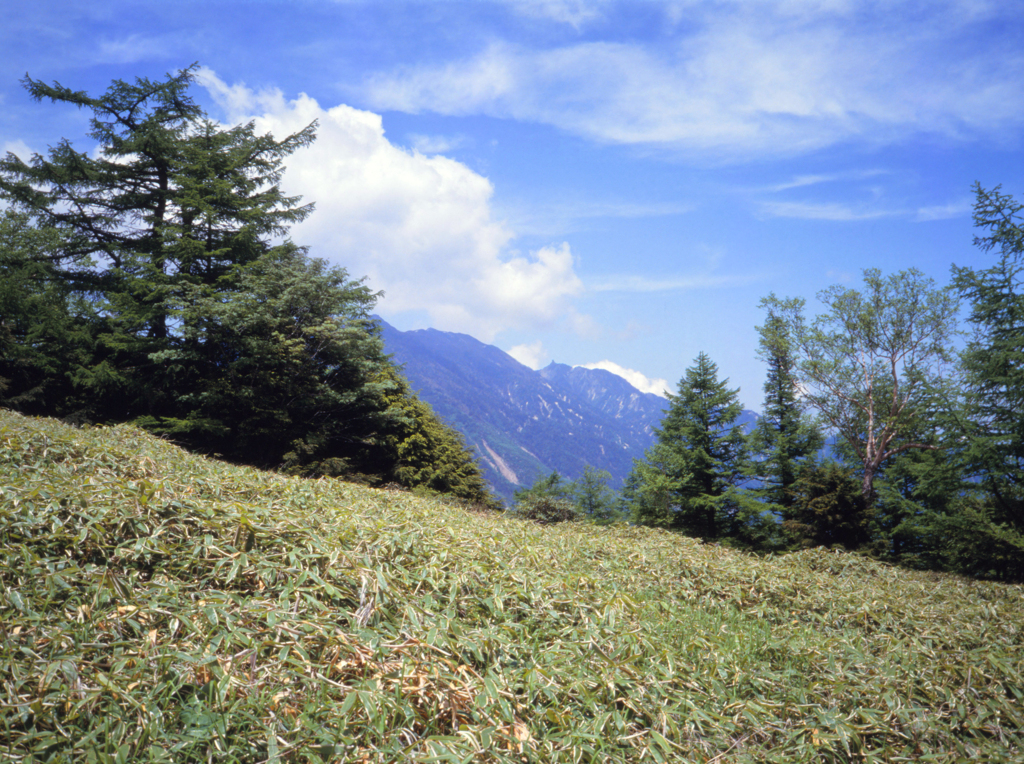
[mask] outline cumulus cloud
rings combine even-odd
[[[604,360],[596,363],[582,364],[582,368],[595,369],[603,369],[621,377],[642,392],[655,394],[664,396],[671,391],[671,387],[665,379],[652,379],[638,371],[627,368],[608,360]]]
[[[23,161],[30,162],[33,152],[25,142],[21,140],[15,140],[13,141],[4,141],[0,147],[0,155],[5,156],[9,153],[13,153]]]
[[[889,144],[923,132],[955,139],[997,135],[1024,125],[1024,58],[1010,33],[991,35],[1006,20],[982,9],[965,21],[962,3],[951,0],[921,9],[859,2],[722,3],[675,5],[679,26],[657,46],[628,42],[591,41],[542,49],[498,41],[466,59],[403,68],[369,78],[364,94],[376,108],[458,115],[481,114],[538,122],[604,142],[656,145],[729,157],[754,153],[792,154],[849,141]]]
[[[532,369],[537,370],[541,368],[549,358],[549,355],[543,346],[542,342],[538,341],[533,343],[517,345],[506,351],[510,356],[522,364]]]
[[[292,231],[297,242],[311,245],[313,254],[344,266],[354,276],[367,276],[370,287],[386,292],[377,310],[386,315],[407,311],[425,312],[434,328],[469,332],[486,342],[503,329],[541,327],[576,320],[571,298],[583,291],[568,244],[553,245],[525,255],[509,249],[515,233],[491,214],[492,183],[463,164],[441,155],[428,156],[393,145],[385,135],[380,115],[343,105],[326,108],[305,94],[289,101],[277,90],[255,92],[241,84],[228,85],[207,69],[199,77],[233,123],[254,119],[258,132],[272,132],[278,139],[318,121],[318,141],[288,158],[284,188],[316,203],[316,212]]]

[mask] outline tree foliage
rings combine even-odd
[[[923,416],[953,359],[951,349],[956,327],[956,302],[948,290],[935,288],[934,282],[915,269],[884,276],[876,269],[864,270],[864,291],[834,286],[817,295],[827,310],[808,323],[804,316],[802,299],[782,300],[770,294],[761,304],[782,321],[796,358],[794,380],[804,400],[818,411],[828,426],[851,448],[861,465],[861,495],[868,505],[874,500],[874,478],[884,462],[904,450],[935,447],[908,438],[916,420]]]
[[[491,494],[476,458],[459,433],[443,421],[430,407],[410,390],[408,383],[394,366],[385,367],[382,381],[387,383],[388,392],[384,395],[390,410],[397,410],[402,416],[383,440],[382,463],[391,465],[383,475],[383,479],[405,487],[453,496],[470,503],[492,509],[500,508],[500,502]]]
[[[758,493],[769,504],[777,508],[784,518],[788,517],[795,500],[794,487],[797,482],[801,463],[808,458],[813,458],[824,445],[824,439],[820,431],[805,413],[799,398],[795,382],[796,362],[785,320],[770,308],[764,325],[757,328],[760,336],[759,355],[768,365],[764,391],[765,395],[762,414],[751,434],[749,443],[751,451],[758,456],[752,471],[763,486]]]
[[[975,185],[974,224],[985,232],[974,240],[983,251],[998,253],[996,264],[982,270],[953,266],[953,283],[960,296],[970,301],[969,321],[974,331],[962,355],[962,370],[960,431],[967,444],[963,454],[965,472],[984,493],[968,507],[975,536],[988,540],[980,543],[991,552],[978,556],[976,550],[961,550],[961,557],[976,566],[990,567],[984,560],[999,557],[1003,563],[991,566],[993,575],[1024,579],[1024,392],[1024,291],[1021,284],[1024,271],[1024,206],[997,188],[989,191]]]
[[[647,453],[645,461],[636,464],[631,489],[635,499],[633,510],[634,519],[642,523],[677,528],[689,534],[707,539],[741,534],[744,523],[750,519],[745,511],[747,505],[737,488],[745,481],[747,455],[744,432],[736,423],[742,411],[737,397],[738,391],[728,389],[726,380],[719,380],[717,367],[706,354],[700,353],[679,383],[677,395],[669,395],[670,406],[656,434],[658,441]]]
[[[371,312],[378,296],[342,269],[311,258],[287,237],[289,226],[304,219],[314,208],[280,189],[285,158],[315,139],[315,123],[281,140],[256,133],[253,123],[225,128],[210,120],[188,93],[197,72],[196,65],[160,80],[115,81],[100,98],[26,77],[23,84],[34,99],[73,105],[91,112],[89,137],[99,145],[96,151],[77,150],[68,139],[28,161],[9,153],[0,163],[0,197],[12,207],[0,224],[0,345],[0,403],[27,411],[94,421],[133,421],[196,449],[245,463],[309,474],[344,475],[452,491],[472,500],[490,501],[478,466],[459,439],[416,398],[384,352]]]
[[[556,470],[545,476],[538,477],[531,486],[519,489],[514,493],[515,511],[521,516],[544,522],[584,519],[599,522],[605,522],[621,519],[621,513],[615,508],[616,498],[614,492],[606,485],[611,476],[607,471],[596,469],[589,465],[585,465],[583,474],[575,481],[568,481]]]
[[[29,214],[9,209],[0,213],[0,402],[31,414],[42,414],[55,408],[71,412],[82,404],[76,398],[71,376],[87,354],[92,338],[83,314],[89,310],[68,285],[67,278],[60,265],[62,237],[54,229],[41,229],[34,224]]]
[[[851,469],[831,460],[819,463],[812,460],[801,463],[798,472],[798,478],[793,487],[793,499],[783,523],[784,529],[803,546],[840,546],[846,549],[857,549],[870,538],[870,510],[865,504],[859,485]]]

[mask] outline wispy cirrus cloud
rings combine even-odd
[[[409,143],[414,150],[425,155],[443,154],[458,148],[465,143],[465,139],[461,136],[426,135],[411,133],[408,137]]]
[[[606,0],[508,0],[508,5],[521,15],[542,19],[548,19],[559,23],[566,24],[578,29],[591,22],[601,19],[606,8],[610,3]]]
[[[744,157],[753,153],[785,156],[846,142],[886,144],[920,134],[939,135],[954,141],[990,137],[1024,128],[1024,57],[1011,30],[997,35],[999,21],[1012,22],[1012,11],[995,5],[975,8],[973,18],[964,16],[961,2],[950,0],[923,8],[862,2],[685,4],[676,7],[677,31],[655,46],[606,39],[544,48],[497,40],[469,58],[400,68],[368,77],[362,95],[376,108],[458,115],[481,114],[547,124],[601,142],[656,146],[718,158]]]
[[[624,275],[607,277],[589,282],[587,286],[588,290],[596,292],[631,292],[635,293],[713,289],[732,287],[755,282],[762,278],[761,274],[751,273],[716,275],[709,274],[660,277],[651,277],[639,275]]]
[[[97,52],[99,59],[105,62],[117,64],[126,64],[149,60],[156,56],[164,56],[172,54],[180,47],[181,41],[166,37],[136,34],[131,34],[123,37],[102,39],[98,41]]]
[[[808,174],[796,176],[789,180],[770,186],[767,190],[774,192],[780,192],[794,189],[838,183],[846,183],[864,180],[890,174],[890,170],[878,169],[866,169],[853,171],[817,174]]]
[[[955,201],[947,204],[922,207],[918,209],[914,218],[917,222],[925,222],[950,219],[970,215],[973,209],[973,200],[967,196]]]
[[[759,213],[764,217],[841,222],[852,222],[904,215],[904,211],[857,206],[832,202],[783,202],[761,202],[758,206]]]
[[[506,205],[501,212],[512,227],[521,234],[549,236],[560,235],[587,227],[588,221],[614,219],[633,219],[667,217],[687,214],[696,209],[696,205],[689,202],[655,202],[651,203],[622,201],[581,200],[577,201],[561,201],[549,203],[527,203]]]

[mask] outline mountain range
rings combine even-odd
[[[420,397],[444,420],[461,432],[468,446],[475,450],[495,494],[509,500],[515,491],[556,470],[569,479],[579,478],[587,464],[611,474],[610,487],[618,489],[632,468],[633,459],[643,457],[645,450],[655,442],[654,432],[670,402],[664,397],[640,391],[613,372],[554,363],[538,371],[528,368],[497,347],[480,342],[469,335],[428,329],[401,332],[378,318],[386,348]],[[754,412],[744,411],[740,423],[747,425],[756,420]]]

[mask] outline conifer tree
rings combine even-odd
[[[798,470],[798,478],[793,488],[793,499],[783,527],[805,546],[829,546],[838,545],[848,550],[857,549],[870,538],[871,507],[866,506],[852,469],[832,460],[828,460],[820,464],[813,461],[802,462]]]
[[[89,324],[78,311],[88,309],[76,297],[70,282],[74,275],[63,266],[62,239],[56,230],[39,228],[28,214],[9,209],[0,213],[0,405],[11,407],[28,414],[46,414],[58,409],[72,415],[83,404],[76,397],[71,375],[88,354],[92,341]]]
[[[288,241],[274,246],[268,238],[286,233],[288,225],[306,218],[313,208],[283,194],[279,185],[285,157],[314,139],[314,124],[282,140],[256,135],[252,123],[227,130],[218,128],[187,93],[195,78],[196,65],[157,82],[142,77],[131,83],[118,80],[99,98],[57,84],[49,85],[26,76],[23,83],[33,99],[74,105],[92,112],[89,137],[99,144],[98,156],[77,149],[65,138],[45,156],[36,155],[29,163],[10,153],[0,163],[0,195],[14,207],[32,216],[41,230],[55,230],[63,237],[59,262],[64,266],[65,284],[92,301],[97,344],[91,360],[75,369],[76,383],[92,402],[93,419],[130,419],[163,415],[174,408],[174,393],[157,383],[169,378],[151,356],[178,344],[184,326],[174,323],[170,311],[197,285],[225,293],[241,267],[295,246]]]
[[[648,453],[646,462],[637,468],[640,500],[634,507],[634,519],[645,524],[665,525],[705,539],[742,534],[741,526],[747,518],[738,488],[745,479],[746,459],[745,435],[736,422],[742,411],[738,398],[738,390],[728,390],[727,380],[719,380],[717,367],[703,351],[680,381],[677,395],[669,395],[670,407],[656,432],[658,442]]]
[[[814,456],[823,446],[824,438],[807,415],[803,411],[798,398],[795,380],[796,364],[785,321],[770,308],[764,325],[757,328],[760,335],[759,354],[768,366],[764,389],[765,395],[763,411],[750,438],[750,449],[760,457],[753,467],[754,473],[762,483],[760,494],[768,503],[778,508],[784,518],[788,518],[795,499],[793,489],[798,479],[801,462]]]
[[[90,137],[98,143],[98,152],[76,150],[68,140],[27,162],[10,153],[0,163],[0,199],[12,206],[26,226],[18,230],[7,217],[0,228],[0,402],[28,411],[92,421],[132,421],[201,451],[261,467],[280,467],[303,474],[363,476],[372,483],[390,479],[487,500],[479,468],[456,435],[424,408],[386,356],[371,310],[379,296],[344,271],[312,258],[285,236],[290,225],[307,217],[313,207],[281,192],[284,159],[314,139],[315,124],[281,140],[256,134],[253,123],[225,129],[208,119],[188,93],[197,72],[195,65],[161,80],[115,81],[100,98],[26,77],[24,83],[32,98],[77,106],[92,111]],[[43,315],[52,347],[43,353],[33,321]],[[36,285],[40,299],[22,299],[13,286]]]
[[[977,555],[983,559],[964,560],[978,572],[1007,578],[1024,579],[1024,391],[1024,205],[996,188],[990,191],[976,184],[975,224],[986,231],[974,241],[984,251],[997,251],[998,261],[984,271],[954,266],[954,286],[971,304],[969,320],[976,330],[962,355],[963,381],[963,411],[960,429],[968,444],[964,457],[968,472],[984,491],[984,496],[966,506],[976,537],[966,558]]]

